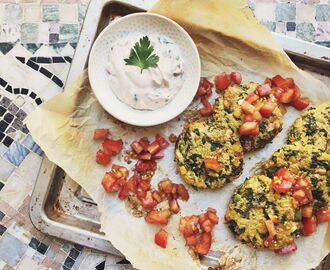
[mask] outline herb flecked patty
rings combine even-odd
[[[330,101],[316,106],[311,107],[307,110],[295,121],[288,134],[288,144],[298,142],[302,145],[306,145],[310,144],[317,148],[330,154]]]
[[[313,146],[309,145],[304,146],[297,143],[292,145],[286,145],[276,151],[268,161],[263,164],[263,169],[266,175],[272,178],[274,174],[279,168],[286,167],[294,174],[298,176],[305,176],[307,180],[309,180],[311,184],[311,190],[315,201],[314,208],[317,209],[330,202],[330,155],[321,151]]]
[[[176,142],[175,156],[178,164],[178,169],[184,180],[191,185],[200,188],[208,188],[215,189],[221,187],[227,183],[239,177],[242,171],[243,161],[243,151],[237,135],[228,127],[227,123],[223,121],[219,122],[209,119],[210,120],[192,122],[186,126]],[[203,159],[213,159],[218,161],[221,168],[219,172],[214,171],[206,168]]]
[[[276,232],[276,237],[268,248],[275,250],[279,249],[293,242],[295,235],[299,234],[301,218],[301,214],[300,210],[293,207],[291,195],[275,193],[271,187],[271,179],[263,175],[257,175],[248,179],[235,190],[228,207],[225,217],[226,223],[237,239],[256,248],[265,248],[264,242],[268,236],[268,231],[264,221],[269,220],[274,221]]]
[[[215,104],[214,109],[215,114],[215,118],[220,120],[223,117],[222,106],[218,106],[222,100],[226,116],[227,116],[232,127],[238,130],[244,118],[244,114],[242,111],[240,103],[251,92],[255,91],[258,85],[257,83],[252,83],[252,82],[243,87],[234,85],[225,90],[223,98],[219,99]],[[257,136],[241,136],[240,139],[243,148],[245,152],[250,152],[262,148],[267,144],[271,142],[276,135],[282,130],[283,122],[283,116],[282,111],[279,105],[278,105],[273,112],[271,116],[267,118],[263,117],[259,124],[259,128],[260,132]],[[270,97],[264,97],[265,100],[270,99]],[[278,104],[274,98],[274,103]]]

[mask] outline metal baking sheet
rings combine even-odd
[[[62,169],[55,164],[51,162],[45,157],[41,166],[32,196],[30,206],[30,217],[35,227],[44,233],[78,243],[82,245],[115,255],[123,256],[120,252],[115,249],[99,230],[100,229],[99,214],[96,205],[84,190],[71,179],[66,174]],[[69,74],[67,78],[67,85],[71,83],[87,66],[89,53],[94,40],[101,31],[116,18],[137,12],[145,12],[145,10],[135,6],[130,5],[122,1],[115,1],[111,0],[106,2],[98,1],[91,1],[87,12]],[[274,33],[272,33],[290,57],[299,67],[312,73],[317,78],[330,85],[330,49]],[[318,269],[330,269],[330,256],[328,256],[328,261],[324,260]]]

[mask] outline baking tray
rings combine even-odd
[[[96,205],[84,190],[71,179],[66,174],[62,169],[55,164],[51,162],[45,157],[41,166],[38,177],[36,181],[30,204],[30,217],[32,222],[37,229],[47,234],[73,242],[111,254],[124,257],[123,255],[112,246],[110,242],[105,239],[104,234],[99,231],[100,227],[99,214]],[[146,12],[142,8],[128,4],[123,1],[104,1],[94,0],[90,2],[80,36],[79,40],[66,83],[69,84],[87,67],[89,53],[94,40],[101,31],[116,18],[137,12]],[[275,33],[272,34],[282,46],[289,56],[299,67],[312,73],[317,78],[330,85],[330,49],[292,38]],[[330,269],[330,256],[317,269]]]

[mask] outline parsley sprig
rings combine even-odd
[[[152,54],[154,50],[154,48],[151,44],[149,39],[148,36],[144,36],[137,42],[135,44],[133,48],[131,48],[130,53],[128,58],[124,59],[126,65],[136,66],[140,68],[141,70],[141,75],[143,71],[143,69],[146,69],[150,67],[157,67],[157,64],[159,60],[159,56],[155,54]]]

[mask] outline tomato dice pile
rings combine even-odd
[[[109,164],[111,161],[111,157],[118,154],[121,150],[123,146],[123,142],[121,139],[117,140],[108,139],[109,131],[108,129],[95,129],[93,139],[96,140],[103,140],[102,147],[102,149],[98,150],[96,154],[96,162],[101,165],[105,166]]]
[[[309,181],[303,176],[298,177],[292,174],[287,168],[284,167],[277,170],[273,179],[271,185],[274,191],[280,193],[290,193],[292,197],[292,203],[295,208],[301,208],[302,218],[302,222],[301,231],[303,235],[311,235],[316,231],[317,227],[317,223],[326,222],[330,221],[330,210],[329,206],[326,206],[317,210],[313,208],[314,203],[314,199],[311,190],[311,185]],[[284,254],[288,251],[288,249],[283,250],[278,252]],[[289,248],[295,250],[292,245]]]
[[[208,99],[212,94],[213,83],[212,83],[208,80],[205,78],[201,78],[200,81],[196,94],[195,98],[197,99],[200,98],[204,108],[200,109],[200,113],[203,117],[210,116],[213,114],[213,109]]]
[[[218,93],[228,88],[232,83],[240,85],[242,81],[242,77],[240,73],[238,72],[232,72],[229,74],[222,72],[215,76],[215,85]]]
[[[186,245],[190,248],[197,254],[202,255],[206,255],[209,251],[211,247],[212,239],[212,231],[215,225],[219,223],[219,218],[218,218],[216,210],[212,208],[208,208],[206,212],[199,215],[185,216],[180,219],[179,230],[182,234],[186,242]]]
[[[130,144],[132,150],[135,155],[133,157],[138,159],[142,161],[148,161],[160,159],[164,157],[164,155],[163,150],[169,146],[169,142],[160,134],[156,134],[154,141],[150,143],[149,139],[145,137],[142,138],[131,143],[131,146]],[[137,170],[151,170],[148,166],[143,164],[148,164],[151,166],[156,163],[155,162],[143,163],[140,162],[139,166],[138,164],[139,169]],[[143,168],[141,168],[146,166],[148,168],[144,169]]]
[[[271,79],[267,79],[267,83],[272,87],[272,92],[275,97],[279,102],[284,104],[288,104],[299,110],[302,110],[309,106],[309,99],[305,97],[301,97],[300,92],[300,90],[292,78],[288,78],[284,79],[281,75],[276,75]]]

